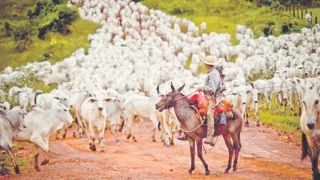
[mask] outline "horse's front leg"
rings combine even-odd
[[[188,172],[190,173],[188,174],[192,174],[192,172],[195,168],[195,140],[193,139],[189,139],[191,138],[188,139],[190,148],[191,162],[191,166]]]
[[[229,173],[229,171],[231,168],[232,157],[234,148],[233,147],[231,141],[230,134],[226,133],[228,134],[223,134],[223,137],[226,145],[228,149],[229,155],[228,164],[227,168],[226,168],[224,173]]]
[[[209,175],[210,173],[210,169],[209,171],[208,166],[204,159],[202,155],[202,149],[203,145],[202,138],[198,139],[197,138],[196,144],[197,142],[197,149],[198,157],[202,162],[205,169],[205,175]]]
[[[313,180],[317,180],[320,179],[320,176],[318,166],[318,159],[319,153],[315,147],[313,147],[311,151],[310,159],[312,164]]]

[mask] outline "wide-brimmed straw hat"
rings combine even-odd
[[[206,56],[206,57],[201,59],[205,64],[210,65],[215,65],[214,62],[214,57],[212,56]]]

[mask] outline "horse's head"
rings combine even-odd
[[[309,129],[312,130],[316,126],[317,116],[318,118],[320,108],[319,103],[320,98],[319,93],[320,87],[311,86],[309,87],[304,87],[304,93],[302,101],[303,103],[302,113],[301,117],[304,122]]]
[[[171,82],[171,89],[173,90],[165,95],[161,95],[161,98],[157,104],[155,105],[157,110],[159,110],[161,113],[164,109],[168,109],[172,107],[173,107],[174,103],[174,97],[182,93],[179,92],[184,88],[185,84],[183,84],[180,88],[176,89],[175,88]]]

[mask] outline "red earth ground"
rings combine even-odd
[[[110,133],[106,133],[105,144],[105,152],[101,154],[99,147],[97,152],[92,152],[89,147],[87,138],[72,138],[72,130],[68,132],[67,139],[63,140],[52,140],[50,144],[51,149],[49,165],[41,166],[42,172],[36,172],[31,163],[21,167],[22,171],[21,175],[12,174],[7,176],[0,176],[0,179],[51,179],[55,180],[60,179],[76,180],[85,179],[90,179],[94,180],[101,179],[131,179],[135,180],[150,179],[154,180],[173,179],[217,179],[240,180],[244,179],[261,180],[267,179],[286,180],[292,179],[297,180],[311,179],[311,165],[309,160],[300,161],[301,152],[300,147],[281,141],[276,131],[263,127],[256,127],[252,125],[249,127],[243,127],[241,135],[242,146],[237,171],[226,174],[223,173],[227,165],[228,153],[222,137],[219,137],[217,144],[212,150],[208,150],[204,157],[208,164],[211,171],[210,176],[205,176],[203,167],[199,159],[196,156],[196,168],[193,174],[189,175],[187,172],[190,166],[189,148],[188,142],[180,141],[175,139],[175,146],[167,148],[160,142],[151,142],[152,123],[146,122],[134,124],[133,130],[138,141],[127,140],[125,133],[120,136],[120,143],[117,143],[114,138]],[[17,153],[20,154],[29,154],[31,150],[28,145]],[[159,139],[159,132],[156,137]],[[212,147],[204,146],[208,149]]]

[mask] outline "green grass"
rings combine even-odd
[[[50,33],[47,35],[45,40],[38,39],[36,35],[33,35],[31,39],[31,45],[29,45],[25,51],[21,52],[17,52],[15,49],[15,43],[12,37],[4,37],[4,24],[7,20],[12,24],[20,23],[28,21],[26,14],[28,9],[37,1],[35,0],[12,0],[10,1],[0,1],[0,18],[1,16],[0,25],[0,55],[0,70],[8,66],[17,67],[25,64],[29,62],[48,60],[52,63],[60,61],[69,56],[78,48],[83,47],[86,51],[89,46],[88,35],[94,33],[101,25],[92,23],[92,22],[82,20],[79,18],[70,26],[71,34],[64,36],[59,33]],[[50,54],[52,57],[45,58],[44,54]]]
[[[291,112],[287,106],[287,108],[275,105],[273,105],[270,109],[266,108],[266,102],[265,104],[261,103],[259,103],[259,122],[267,127],[271,127],[274,129],[280,134],[284,136],[290,137],[290,141],[289,139],[288,142],[292,142],[296,144],[297,145],[301,145],[301,138],[300,121],[300,117],[299,115],[292,115],[295,113],[291,113]],[[253,120],[256,118],[254,118],[254,114],[253,112],[249,112],[249,118]],[[293,111],[297,114],[298,110],[298,108],[297,108]],[[252,120],[251,124],[255,123]]]
[[[309,11],[307,12],[312,12],[313,20],[313,24],[315,20],[314,19],[317,15],[318,20],[318,24],[320,24],[320,8],[312,8],[307,10]]]
[[[242,24],[252,29],[255,35],[259,36],[263,35],[262,30],[268,22],[275,22],[273,33],[275,36],[280,35],[282,24],[291,22],[294,25],[291,29],[292,32],[298,31],[305,26],[304,20],[294,18],[287,13],[280,11],[271,10],[269,7],[264,7],[258,8],[252,3],[242,0],[164,0],[160,1],[148,0],[144,0],[141,2],[150,8],[159,9],[167,13],[172,14],[175,10],[179,9],[183,12],[176,17],[186,18],[194,22],[198,25],[202,22],[206,22],[208,26],[207,31],[208,32],[228,33],[232,35],[232,44],[236,43],[235,37],[237,24]]]

